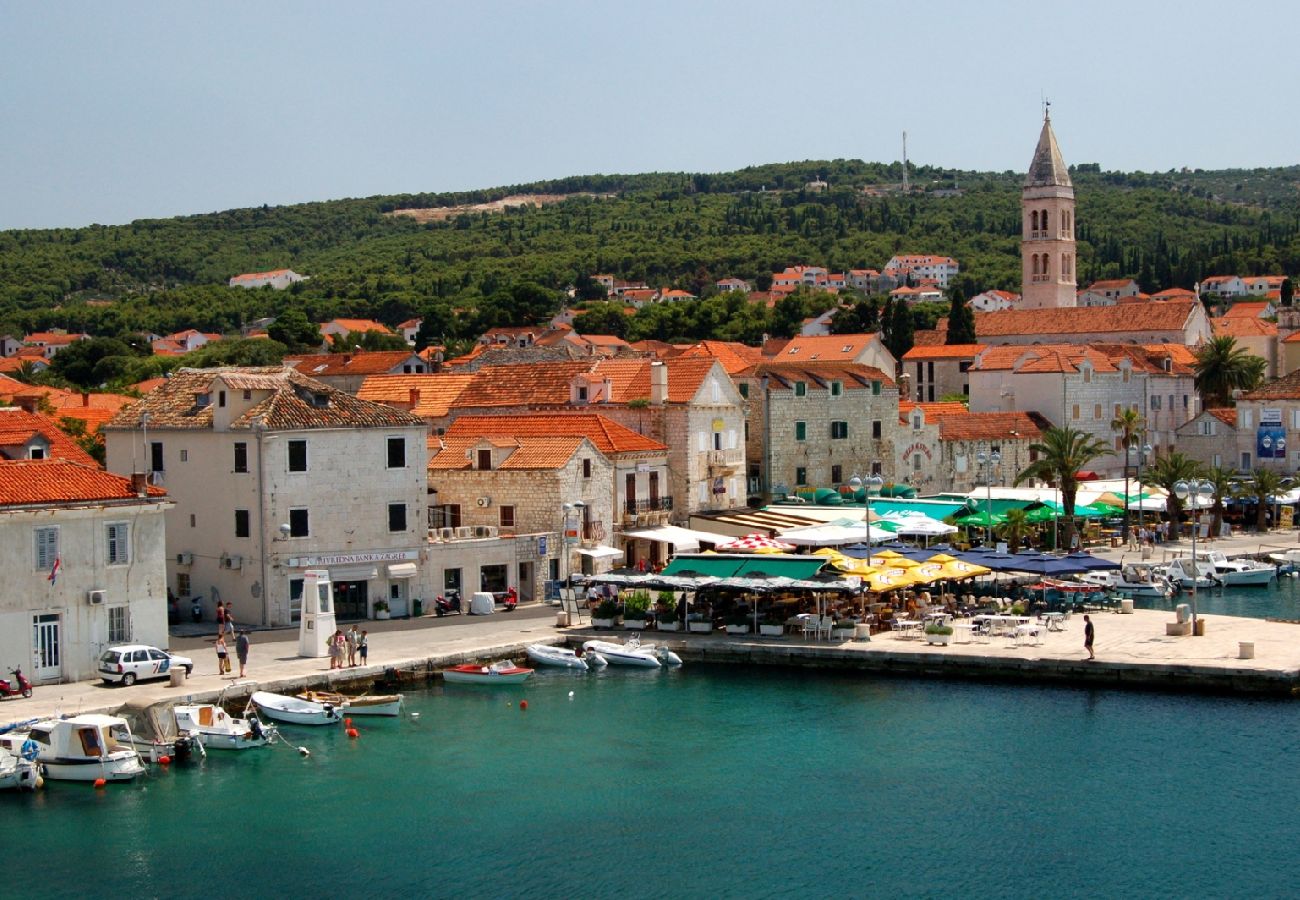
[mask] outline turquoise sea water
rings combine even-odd
[[[1257,618],[1274,618],[1300,620],[1300,579],[1285,575],[1275,580],[1269,587],[1238,587],[1219,590],[1199,590],[1197,596],[1198,614],[1239,616]],[[1175,604],[1191,602],[1189,597],[1184,591],[1175,598],[1166,601],[1144,600],[1134,601],[1137,608],[1172,609]]]
[[[1300,781],[1293,776],[1300,742],[1300,707],[1285,702],[881,679],[793,670],[690,666],[674,671],[542,672],[521,689],[449,685],[407,695],[417,719],[359,721],[359,741],[334,730],[285,727],[290,741],[313,749],[307,760],[286,748],[226,755],[98,792],[84,785],[56,783],[37,795],[0,796],[0,815],[25,853],[9,862],[24,895],[147,897],[280,896],[527,897],[803,897],[886,896],[1089,897],[1292,896],[1299,877]]]

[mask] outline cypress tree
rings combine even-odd
[[[1283,281],[1280,288],[1280,305],[1286,307],[1290,307],[1293,301],[1294,285],[1291,278],[1287,277]]]
[[[947,333],[945,343],[949,345],[958,344],[971,344],[976,343],[976,333],[973,312],[967,305],[964,293],[960,287],[954,286],[950,292],[950,308]]]

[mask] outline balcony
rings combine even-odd
[[[581,527],[582,542],[586,543],[590,542],[597,543],[604,541],[606,536],[606,530],[603,521],[596,520],[582,522]]]
[[[624,503],[624,522],[626,526],[661,524],[666,523],[673,506],[671,496],[651,499],[629,500]]]
[[[740,448],[726,450],[709,450],[701,453],[700,468],[707,468],[717,475],[729,470],[733,470],[744,465],[744,451]]]

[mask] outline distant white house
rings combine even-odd
[[[968,300],[967,305],[973,310],[979,312],[994,312],[1009,309],[1016,308],[1020,298],[1019,295],[1011,292],[993,289],[976,295]]]
[[[264,272],[239,274],[229,279],[228,286],[252,289],[269,286],[276,290],[282,290],[294,283],[305,280],[305,276],[300,275],[289,269],[280,269]]]

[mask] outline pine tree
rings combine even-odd
[[[945,343],[949,345],[958,344],[971,344],[976,343],[976,335],[973,311],[967,305],[964,293],[960,287],[954,286],[950,292],[950,308],[947,333]]]

